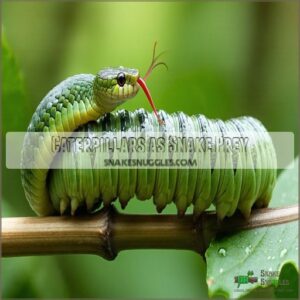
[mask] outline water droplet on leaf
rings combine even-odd
[[[283,249],[280,254],[281,259],[287,252],[287,249]]]
[[[218,250],[218,254],[221,256],[225,257],[226,255],[226,250],[223,248],[221,248]]]
[[[251,245],[245,248],[246,255],[247,254],[248,256],[251,252]]]

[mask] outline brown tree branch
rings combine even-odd
[[[249,219],[245,220],[241,215],[237,214],[219,223],[214,212],[204,212],[197,221],[193,220],[193,216],[189,215],[179,218],[174,215],[138,215],[120,214],[112,207],[103,209],[98,213],[93,215],[73,217],[40,217],[2,218],[2,246],[3,256],[41,255],[74,253],[91,254],[97,254],[108,260],[114,259],[121,250],[148,248],[165,249],[187,249],[203,254],[211,241],[218,234],[223,234],[241,230],[245,230],[299,220],[298,205],[274,209],[260,209],[254,210]]]

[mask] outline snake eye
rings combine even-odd
[[[120,87],[123,87],[126,82],[126,78],[124,73],[122,72],[120,72],[117,76],[117,82]]]

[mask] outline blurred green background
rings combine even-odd
[[[37,104],[51,88],[67,77],[79,73],[95,73],[103,67],[120,65],[137,68],[144,73],[150,63],[154,41],[159,41],[158,50],[169,50],[163,57],[169,67],[169,71],[157,68],[148,80],[148,84],[155,99],[157,107],[169,112],[183,111],[189,114],[202,113],[211,118],[225,119],[242,115],[251,115],[261,120],[270,131],[294,131],[298,146],[297,122],[298,118],[298,2],[259,3],[255,2],[144,3],[66,2],[6,2],[2,3],[2,30],[5,34],[5,40],[2,46],[3,60],[2,122],[3,128],[2,139],[7,131],[25,131]],[[198,254],[182,251],[145,251],[122,252],[114,262],[107,262],[95,256],[67,256],[2,259],[2,283],[3,297],[36,297],[59,298],[65,297],[124,298],[207,298],[205,262]],[[25,199],[18,170],[8,170],[2,167],[2,216],[28,216],[33,214]],[[132,200],[127,208],[128,212],[155,213],[152,203]],[[135,99],[122,106],[131,110],[141,107],[151,110],[143,94],[139,93]],[[13,74],[19,67],[22,72],[16,79]],[[175,208],[170,206],[166,212],[175,212]]]

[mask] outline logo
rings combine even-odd
[[[276,286],[278,291],[278,287],[284,288],[284,286],[288,286],[289,284],[289,280],[287,279],[279,279],[279,271],[265,270],[262,269],[259,274],[260,278],[258,280],[258,276],[254,276],[254,272],[252,270],[248,270],[247,275],[239,275],[234,277],[234,281],[237,285],[237,289],[234,290],[237,292],[244,292],[248,290],[250,290],[250,288],[240,288],[241,285],[252,284],[257,283],[261,285],[262,286]]]
[[[234,283],[235,283],[239,284],[236,286],[239,288],[241,284],[245,284],[252,283],[250,284],[257,283],[258,281],[258,277],[254,276],[254,272],[250,270],[247,273],[247,275],[239,275],[234,277]]]

